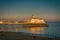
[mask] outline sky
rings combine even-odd
[[[37,17],[42,18],[49,21],[60,21],[60,0],[0,0],[0,18],[17,18],[21,19],[28,18],[33,14]]]

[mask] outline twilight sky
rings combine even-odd
[[[58,0],[0,0],[0,18],[19,18],[23,19],[24,18],[28,18],[33,14],[38,17],[42,17],[44,19],[49,20],[53,20],[51,21],[55,20],[59,21],[60,19],[60,1]]]

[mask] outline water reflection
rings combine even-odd
[[[2,26],[2,28],[0,27],[2,29],[4,30],[2,31],[14,32],[23,32],[36,34],[44,34],[44,31],[45,27],[28,27],[30,26],[26,27],[21,26],[23,25],[0,25],[1,26]]]
[[[46,27],[32,27],[30,28],[24,28],[24,30],[26,30],[28,32],[35,34],[44,34],[44,28]]]
[[[44,34],[44,27],[38,27],[36,28],[31,28],[31,32],[35,34]],[[34,29],[34,31],[32,30]]]

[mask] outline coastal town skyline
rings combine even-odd
[[[1,10],[0,14],[0,18],[4,18],[5,19],[10,18],[11,19],[15,18],[20,19],[24,19],[27,18],[25,19],[29,18],[33,13],[36,17],[42,18],[49,21],[59,21],[60,19],[60,14],[59,9],[60,11],[59,7],[60,9],[59,5],[60,7],[59,3],[60,4],[59,0],[55,1],[57,0],[0,0],[1,7],[0,8],[0,12]]]

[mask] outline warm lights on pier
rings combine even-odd
[[[9,19],[10,20],[2,20],[1,18],[0,24],[28,24],[28,23],[32,24],[30,23],[35,24],[46,24],[44,20],[42,18],[38,18],[33,15],[32,16],[30,19],[22,21],[19,22],[17,19],[13,20],[13,21]]]
[[[0,24],[18,24],[18,21],[10,22],[11,21],[6,22],[4,21],[0,21]]]
[[[0,21],[0,24],[3,24],[3,21]]]
[[[15,21],[16,24],[19,22]]]

